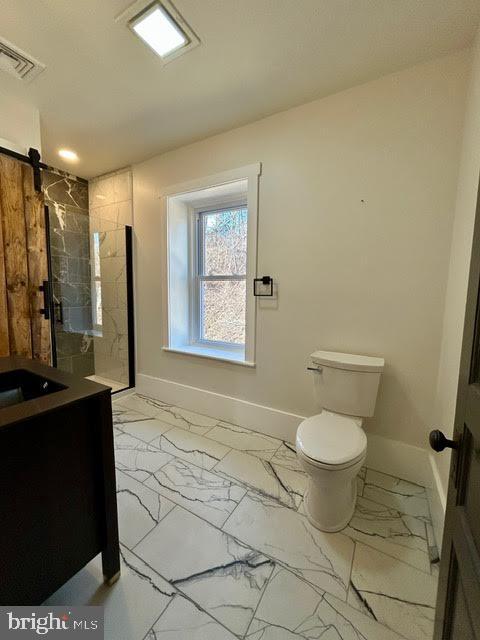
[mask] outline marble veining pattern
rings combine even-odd
[[[117,496],[119,523],[119,534],[121,542],[132,550],[160,521],[165,516],[174,508],[175,504],[157,492],[153,491],[143,484],[117,469]]]
[[[221,526],[237,506],[246,493],[246,489],[227,479],[196,466],[186,461],[174,459],[149,477],[145,484],[175,502],[217,526]]]
[[[366,474],[363,492],[363,496],[381,504],[383,504],[405,514],[421,518],[428,522],[430,518],[427,494],[425,488],[415,484],[381,473],[368,469]]]
[[[257,609],[246,636],[250,640],[285,640],[322,638],[336,640],[400,640],[400,636],[362,615],[355,615],[349,606],[342,601],[314,586],[300,579],[293,573],[279,566],[274,572]]]
[[[437,582],[435,577],[405,564],[389,556],[379,553],[367,546],[357,543],[352,570],[348,602],[377,621],[411,640],[425,639],[431,640],[435,610],[436,586]]]
[[[148,444],[133,437],[128,434],[123,433],[115,439],[116,453],[116,467],[140,481],[144,481],[148,478],[156,471],[172,459],[171,455],[159,450],[158,448]]]
[[[95,370],[98,375],[117,381],[127,387],[128,382],[128,334],[126,266],[126,249],[125,224],[132,225],[132,177],[130,167],[111,174],[89,181],[90,201],[90,232],[98,241],[100,270],[102,283],[101,305],[102,309],[102,335],[95,335]]]
[[[92,305],[88,207],[88,186],[85,182],[67,174],[44,169],[42,173],[42,187],[48,210],[50,233],[50,247],[52,274],[52,290],[55,307],[54,327],[56,336],[56,345],[57,365],[60,369],[83,376],[94,374],[94,348],[92,336]]]
[[[250,430],[231,424],[224,422],[219,422],[208,434],[209,437],[230,447],[243,451],[248,454],[269,460],[275,453],[279,446],[279,441],[263,434],[255,433]]]
[[[305,517],[273,500],[266,499],[258,494],[248,493],[225,524],[223,530],[235,536],[246,544],[262,552],[271,556],[298,575],[313,584],[342,599],[346,598],[348,583],[354,548],[354,544],[350,538],[342,534],[326,534],[314,528]]]
[[[106,603],[106,640],[227,640],[247,638],[251,640],[426,640],[432,637],[438,558],[424,488],[369,469],[362,469],[358,482],[358,504],[349,526],[338,534],[325,534],[312,527],[304,515],[301,502],[306,483],[292,444],[271,438],[156,400],[134,394],[114,402],[114,412],[119,518],[123,572],[121,580],[110,591],[102,585],[99,558],[93,561],[54,596],[52,603]]]
[[[167,608],[146,636],[144,640],[235,640],[239,637],[234,635],[200,608],[197,604],[178,593],[172,599]]]
[[[195,433],[188,432],[178,427],[174,427],[152,442],[162,450],[179,458],[193,463],[205,469],[211,469],[221,461],[230,450],[229,448],[219,443],[204,437]]]
[[[302,472],[293,470],[245,453],[241,451],[231,450],[215,467],[215,471],[227,477],[233,478],[243,484],[267,497],[271,497],[290,508],[297,509],[302,501],[307,482],[307,476]]]
[[[234,633],[244,635],[247,630],[263,591],[275,565],[274,561],[209,524],[200,518],[182,509],[177,508],[166,518],[138,545],[136,552],[149,564],[177,588],[195,601]]]
[[[359,495],[357,502],[357,506],[354,516],[343,532],[354,540],[361,542],[402,561],[425,572],[429,573],[431,562],[428,545],[425,523],[422,519],[402,514],[395,510],[371,501]]]

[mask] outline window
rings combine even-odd
[[[93,284],[93,322],[95,330],[101,330],[103,321],[102,312],[102,294],[101,271],[100,248],[100,232],[94,232],[93,235]]]
[[[198,338],[200,342],[244,346],[245,340],[246,286],[247,246],[247,229],[248,211],[246,205],[197,213],[196,228],[197,267],[196,280],[193,293],[195,309],[195,323],[198,328]]]
[[[163,349],[235,362],[252,366],[254,362],[255,302],[253,295],[253,279],[256,273],[256,248],[257,196],[259,165],[251,166],[172,188],[166,198],[167,242],[167,293],[166,344]]]

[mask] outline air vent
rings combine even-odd
[[[5,39],[0,38],[0,69],[21,80],[28,81],[33,79],[45,69],[45,65],[23,51],[19,49]]]

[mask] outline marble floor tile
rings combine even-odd
[[[175,591],[171,586],[140,559],[123,547],[120,578],[112,587],[104,586],[101,565],[101,557],[98,556],[72,578],[43,604],[51,606],[72,605],[96,605],[104,607],[105,627],[105,640],[142,640],[168,604]]]
[[[112,410],[113,424],[119,426],[124,423],[143,420],[148,419],[148,417],[143,414],[133,410],[126,408],[116,403],[118,402],[112,402]]]
[[[177,507],[162,520],[144,539],[136,548],[136,552],[150,565],[170,582],[174,586],[191,598],[235,634],[243,635],[247,630],[263,591],[274,567],[274,562],[257,551],[237,542],[234,538],[219,530],[203,520],[181,508]]]
[[[296,453],[295,445],[293,445],[285,441],[283,441],[281,445],[270,460],[272,463],[277,464],[295,471],[301,471],[302,469],[300,462]]]
[[[402,514],[397,511],[359,496],[353,518],[343,532],[354,540],[362,542],[421,570],[425,572],[430,572],[430,561],[424,520]]]
[[[268,497],[278,500],[281,504],[297,510],[302,501],[308,478],[303,472],[292,470],[279,465],[275,465],[263,459],[232,449],[214,468],[215,472],[235,480],[259,492]]]
[[[159,436],[173,428],[170,424],[165,423],[157,419],[144,416],[135,412],[129,412],[127,421],[123,419],[123,416],[119,415],[119,420],[115,423],[116,428],[141,440],[147,443],[157,440]],[[135,418],[135,416],[140,416],[140,418]]]
[[[156,417],[175,426],[177,426],[200,435],[204,435],[210,432],[211,429],[217,425],[219,421],[216,419],[192,412],[175,406],[163,405]]]
[[[366,475],[363,493],[364,497],[397,510],[402,513],[423,518],[429,521],[430,517],[427,496],[425,488],[415,484],[375,471],[368,469]]]
[[[144,640],[237,640],[238,636],[234,635],[191,601],[177,593],[172,600],[157,622],[153,626]]]
[[[233,535],[246,544],[274,558],[300,576],[315,585],[342,599],[346,598],[348,588],[350,571],[353,556],[354,544],[350,538],[342,534],[329,534],[321,532],[313,527],[304,516],[293,510],[282,506],[277,502],[266,499],[257,494],[249,493],[242,500],[223,527],[224,531]]]
[[[187,430],[203,435],[207,433],[220,422],[219,420],[178,407],[169,404],[158,400],[155,400],[141,394],[134,393],[115,402],[116,406],[121,406],[141,413],[149,417],[158,419],[172,426],[181,427]]]
[[[176,457],[193,463],[205,469],[212,469],[230,450],[230,448],[215,441],[197,434],[178,427],[170,427],[170,430],[159,438],[155,439],[152,443],[162,450]]]
[[[159,523],[162,518],[174,508],[175,504],[163,496],[121,471],[117,470],[116,476],[117,486],[117,499],[120,541],[130,549],[133,549],[140,540]]]
[[[115,455],[116,467],[141,482],[147,479],[150,475],[172,459],[171,455],[158,449],[158,448],[137,439],[127,434],[123,434],[115,438]]]
[[[246,636],[247,640],[283,640],[306,639],[311,640],[321,638],[327,640],[400,640],[400,636],[359,612],[354,608],[332,596],[300,579],[291,572],[283,568],[276,568],[266,588]]]
[[[231,448],[243,451],[252,455],[269,460],[280,446],[281,441],[266,435],[261,434],[235,425],[224,422],[220,422],[212,430],[208,432],[208,437],[213,439]]]
[[[114,401],[114,406],[126,408],[140,413],[151,418],[155,418],[163,406],[169,406],[164,403],[140,394],[134,393],[133,394],[126,396]]]
[[[246,489],[225,478],[181,460],[173,459],[145,482],[146,486],[152,488],[176,503],[182,506],[217,526],[221,526],[236,507],[246,492]]]
[[[433,576],[418,570],[362,544],[357,542],[353,562],[348,602],[382,624],[411,640],[432,640],[437,581]]]
[[[357,477],[357,495],[359,496],[363,496],[364,487],[365,483],[366,471],[366,467],[362,467]]]

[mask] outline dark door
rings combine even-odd
[[[439,452],[446,447],[453,447],[439,581],[434,640],[480,640],[480,303],[480,198],[477,198],[477,206],[462,349],[453,441],[446,440],[439,431],[432,432],[430,436],[432,447]]]

